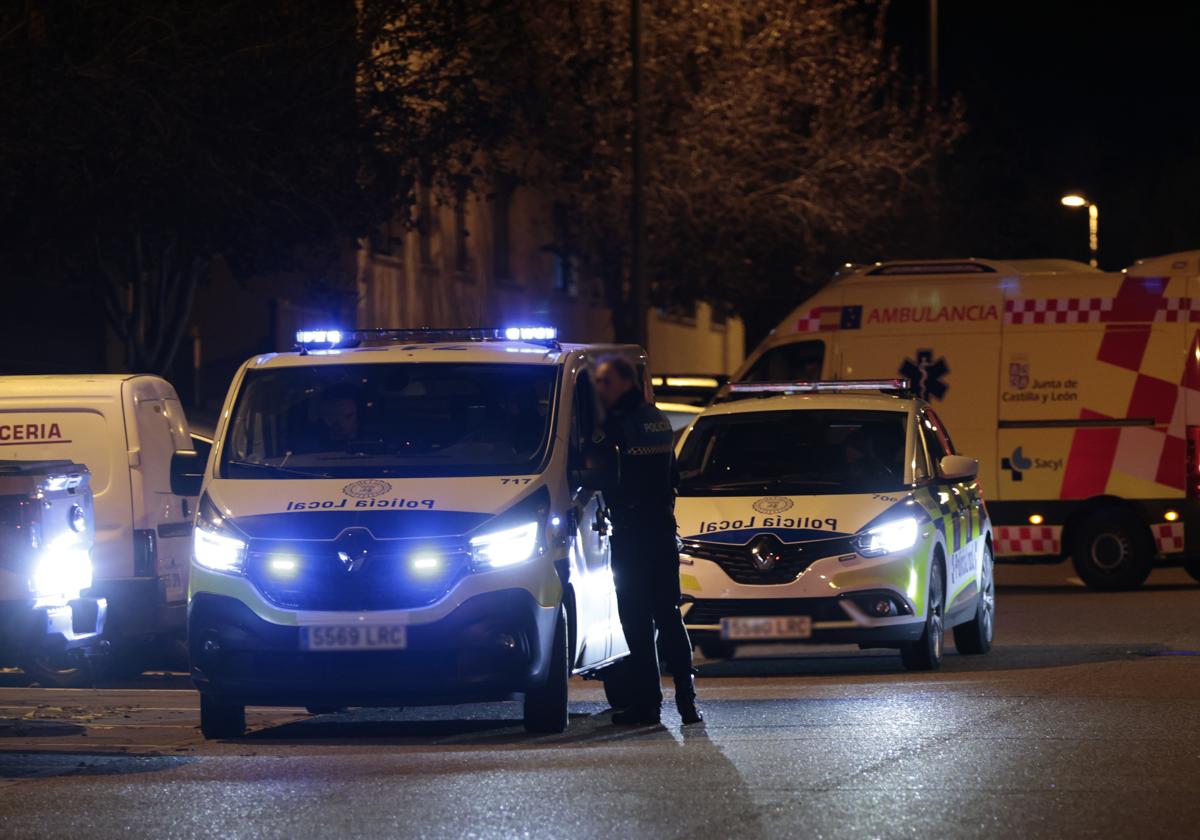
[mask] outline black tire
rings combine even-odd
[[[1071,548],[1074,567],[1081,580],[1090,588],[1102,591],[1118,591],[1136,589],[1142,585],[1151,572],[1155,553],[1153,541],[1148,529],[1136,514],[1123,509],[1110,507],[1093,511],[1081,524],[1074,535]]]
[[[971,621],[954,627],[953,632],[956,649],[960,654],[976,655],[985,654],[990,651],[994,636],[995,614],[995,594],[994,561],[991,548],[985,546],[979,590],[979,599],[975,616]]]
[[[1200,581],[1200,561],[1192,561],[1185,563],[1184,567],[1188,574],[1198,581]]]
[[[916,641],[904,643],[900,649],[902,663],[906,669],[926,671],[937,670],[942,662],[944,644],[944,610],[945,602],[944,565],[939,555],[934,561],[931,569],[927,597],[925,626],[921,637]]]
[[[734,657],[736,653],[736,645],[730,642],[719,640],[711,640],[698,643],[699,650],[704,657],[708,659],[730,659]]]
[[[77,688],[86,687],[92,684],[92,676],[86,661],[81,658],[72,658],[64,651],[42,653],[31,656],[21,663],[22,669],[28,678],[45,688]]]
[[[242,737],[246,730],[245,706],[230,703],[206,694],[202,694],[200,706],[200,729],[206,740]]]
[[[612,709],[619,710],[630,708],[633,704],[635,696],[629,674],[628,659],[624,659],[605,668],[601,674],[604,685],[606,699]]]
[[[543,685],[526,692],[523,707],[523,718],[525,729],[531,733],[560,733],[566,730],[568,723],[568,680],[570,676],[566,613],[561,608],[556,622],[551,652],[552,656],[546,680]]]

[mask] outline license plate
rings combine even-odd
[[[778,617],[740,617],[722,618],[721,623],[721,638],[728,640],[780,639],[806,639],[812,636],[812,621],[810,616],[780,616]]]
[[[402,625],[335,625],[301,627],[300,644],[302,649],[312,651],[378,650],[397,650],[406,648],[406,627]]]

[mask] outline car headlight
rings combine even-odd
[[[65,596],[68,600],[79,596],[80,592],[92,585],[92,562],[87,549],[77,545],[51,544],[40,552],[30,582],[36,599],[59,595]]]
[[[477,570],[496,569],[526,562],[539,555],[538,526],[537,522],[530,522],[518,526],[496,531],[471,538],[470,543],[472,567]]]
[[[247,545],[245,541],[234,535],[225,524],[225,519],[206,495],[200,502],[196,524],[193,534],[193,557],[197,565],[210,570],[230,574],[240,574],[244,571]]]
[[[912,517],[904,517],[873,527],[857,536],[855,542],[858,553],[866,557],[874,557],[910,549],[915,545],[918,535],[918,521]]]

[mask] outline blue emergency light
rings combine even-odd
[[[556,345],[558,332],[554,326],[521,326],[498,328],[460,327],[450,328],[397,328],[347,329],[297,329],[295,336],[297,348],[302,352],[341,347],[354,347],[366,343],[412,343],[513,341],[547,345]]]

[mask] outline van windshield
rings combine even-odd
[[[715,415],[698,418],[679,456],[680,495],[752,495],[772,493],[795,495],[845,494],[896,491],[904,488],[907,412],[897,411],[812,409]]]
[[[281,479],[303,477],[423,477],[536,473],[542,462],[549,440],[557,367],[524,364],[374,363],[279,368],[248,371],[229,423],[222,452],[221,475],[228,478]]]

